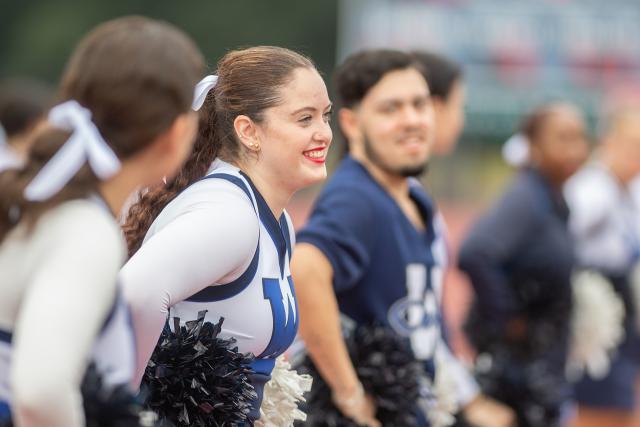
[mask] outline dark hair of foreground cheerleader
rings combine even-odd
[[[189,111],[193,96],[193,88],[201,76],[205,63],[195,44],[183,33],[169,24],[142,17],[126,17],[107,22],[97,27],[80,42],[67,64],[60,86],[60,101],[75,100],[91,112],[93,121],[101,135],[119,159],[127,160],[146,148],[171,127],[177,117]],[[99,180],[86,163],[60,191],[48,200],[35,202],[25,200],[23,193],[25,188],[69,138],[69,132],[44,125],[34,131],[34,143],[27,163],[20,169],[4,171],[0,176],[0,241],[22,219],[33,225],[42,213],[68,200],[84,198],[99,191]]]

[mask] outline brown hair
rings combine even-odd
[[[0,85],[0,123],[5,132],[10,145],[12,138],[27,132],[33,128],[37,122],[43,118],[46,112],[51,106],[53,99],[53,89],[46,83],[38,80],[26,78],[4,80]]]
[[[530,144],[535,143],[542,130],[547,123],[549,118],[560,111],[564,111],[567,109],[575,110],[576,107],[572,104],[558,101],[543,104],[535,108],[526,115],[525,116],[520,126],[520,132],[526,137]]]
[[[423,65],[423,74],[428,84],[431,96],[447,101],[451,93],[455,83],[462,80],[463,76],[463,70],[459,64],[441,55],[434,52],[424,51],[415,51],[411,54]]]
[[[334,76],[335,87],[341,106],[348,108],[352,108],[361,102],[371,89],[390,72],[410,68],[414,68],[423,74],[423,66],[417,58],[408,53],[397,50],[385,49],[371,49],[357,52],[348,57],[337,69]]]
[[[214,89],[208,94],[200,111],[200,126],[192,154],[175,178],[163,186],[151,189],[140,197],[139,201],[130,208],[124,228],[125,235],[128,243],[130,257],[138,250],[146,233],[156,217],[168,203],[172,201],[183,189],[205,175],[213,160],[218,157],[227,161],[238,160],[242,154],[241,148],[235,134],[234,121],[237,116],[246,115],[257,123],[262,123],[264,110],[282,103],[280,89],[291,80],[293,71],[299,68],[316,68],[311,60],[293,51],[281,47],[262,46],[228,52],[217,64],[218,81]]]
[[[62,79],[60,93],[62,101],[72,99],[91,111],[93,121],[118,158],[126,158],[144,148],[170,127],[178,116],[188,111],[192,103],[194,87],[203,71],[204,61],[201,54],[193,42],[181,31],[169,24],[143,17],[124,17],[99,25],[80,42],[69,61]],[[23,169],[6,171],[0,175],[0,242],[21,218],[32,225],[42,213],[67,200],[86,197],[97,190],[99,181],[86,163],[60,192],[44,202],[28,202],[22,197],[25,187],[68,139],[69,132],[49,127],[36,134],[29,159]],[[20,218],[15,217],[14,212],[21,212]]]

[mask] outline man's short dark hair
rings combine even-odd
[[[456,63],[448,59],[441,55],[432,52],[422,51],[416,51],[412,54],[422,64],[423,74],[429,85],[431,95],[446,100],[449,96],[455,82],[462,78],[463,74],[462,68]]]
[[[370,89],[374,86],[389,72],[409,68],[414,68],[423,73],[421,65],[411,54],[395,50],[383,49],[361,51],[350,56],[340,65],[335,73],[334,81],[340,105],[349,109],[359,103],[366,95]]]

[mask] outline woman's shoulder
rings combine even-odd
[[[25,223],[21,224],[7,236],[7,240],[3,243],[0,255],[5,259],[18,259],[23,267],[33,268],[43,265],[43,261],[48,259],[57,262],[79,263],[88,268],[87,263],[113,265],[115,269],[123,262],[126,252],[124,239],[117,223],[107,208],[92,200],[73,200],[62,203],[43,214],[31,228]]]
[[[188,187],[166,206],[156,219],[150,229],[151,234],[157,231],[181,216],[192,213],[209,215],[217,217],[221,216],[253,221],[257,223],[258,219],[252,199],[242,188],[232,182],[223,179],[211,178],[205,178]]]
[[[230,175],[231,180],[214,173],[207,176],[194,183],[184,190],[175,200],[176,203],[185,206],[207,203],[218,205],[222,203],[232,205],[237,205],[251,208],[253,211],[253,198],[251,195],[250,187],[241,176]]]
[[[121,231],[113,215],[104,202],[92,199],[77,199],[64,202],[42,215],[37,222],[33,231],[35,235],[46,234],[51,237],[57,236],[78,237],[84,236],[85,239],[107,239],[111,241],[116,240],[120,241]]]

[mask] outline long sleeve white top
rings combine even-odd
[[[10,343],[0,341],[0,399],[10,403],[15,424],[20,427],[80,427],[85,425],[84,415],[79,387],[90,358],[92,347],[110,309],[114,305],[117,273],[124,259],[125,249],[120,230],[112,216],[94,201],[78,200],[64,203],[43,215],[30,233],[23,224],[13,230],[0,245],[0,329],[12,337]]]
[[[121,270],[120,279],[124,289],[125,298],[131,307],[134,328],[137,339],[137,357],[135,383],[139,383],[166,321],[171,307],[209,286],[229,283],[236,279],[247,269],[255,253],[259,237],[259,221],[251,201],[241,189],[227,181],[216,179],[206,179],[192,185],[164,209],[151,226],[141,247]]]

